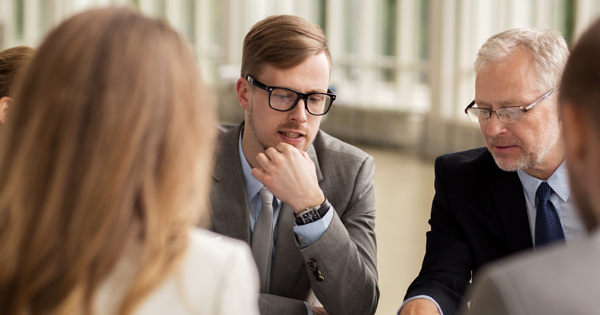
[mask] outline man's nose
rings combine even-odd
[[[491,114],[490,120],[486,125],[488,126],[485,126],[485,130],[488,136],[494,137],[501,134],[506,132],[506,127],[504,122],[500,121],[500,120],[495,112]]]
[[[295,107],[291,109],[288,116],[290,120],[295,122],[298,123],[302,123],[306,122],[308,113],[307,114],[306,107],[305,103],[306,104],[304,99],[299,99],[298,102]]]

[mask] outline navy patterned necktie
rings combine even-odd
[[[556,208],[549,199],[549,197],[552,192],[551,188],[547,182],[542,182],[538,188],[536,193],[538,200],[535,227],[535,247],[546,245],[559,242],[565,242],[565,237],[561,223]]]

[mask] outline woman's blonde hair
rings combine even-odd
[[[107,8],[84,12],[65,21],[49,34],[29,66],[15,95],[15,107],[0,146],[0,308],[3,314],[72,314],[91,313],[94,294],[131,243],[140,244],[141,254],[138,271],[120,307],[119,314],[129,314],[177,266],[186,249],[188,229],[197,222],[207,202],[208,174],[213,148],[214,117],[212,103],[202,82],[192,53],[182,39],[162,21],[144,17],[129,8]]]

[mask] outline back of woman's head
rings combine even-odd
[[[129,313],[177,264],[187,246],[187,229],[196,223],[206,198],[209,162],[212,150],[213,110],[192,55],[183,40],[163,22],[145,17],[129,9],[110,8],[87,11],[65,21],[49,34],[31,63],[15,96],[16,107],[9,120],[0,148],[0,289],[0,308],[8,314],[71,314],[79,311],[90,312],[93,293],[131,243],[141,244],[140,268],[121,307],[122,313]]]

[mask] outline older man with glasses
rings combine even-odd
[[[259,305],[261,314],[375,314],[379,297],[376,263],[374,169],[374,160],[368,154],[319,130],[321,119],[330,109],[336,96],[329,88],[331,60],[324,35],[319,27],[297,16],[281,15],[270,17],[254,25],[244,40],[241,73],[236,85],[237,98],[245,112],[245,121],[236,126],[223,126],[215,161],[211,197],[211,228],[216,232],[243,240],[250,245],[258,268],[261,283]]]
[[[464,110],[471,120],[478,123],[487,147],[445,155],[438,158],[435,164],[436,179],[435,184],[436,192],[432,206],[430,223],[431,231],[427,233],[427,247],[421,271],[408,290],[399,314],[454,314],[469,301],[462,299],[472,277],[477,282],[477,271],[482,265],[517,252],[565,242],[586,234],[586,230],[572,202],[565,162],[565,148],[561,135],[561,125],[557,107],[557,96],[561,75],[568,56],[568,48],[560,34],[553,30],[512,29],[493,36],[481,47],[475,62],[475,100]]]

